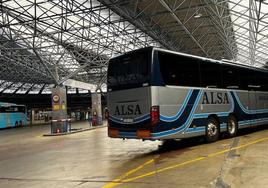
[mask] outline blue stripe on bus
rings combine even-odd
[[[184,111],[186,107],[193,92],[193,91],[191,88],[188,92],[188,93],[185,98],[184,102],[183,102],[181,107],[177,113],[176,115],[171,116],[167,116],[160,114],[160,119],[161,121],[170,122],[175,121],[181,116]]]
[[[240,115],[242,110],[245,114],[242,115],[248,118],[248,120],[244,120],[243,122],[239,121],[239,125],[246,125],[252,123],[264,123],[268,121],[268,118],[253,119],[252,116],[247,116],[250,115],[256,115],[257,112],[258,114],[262,116],[266,116],[267,118],[267,114],[263,114],[267,111],[265,110],[257,110],[247,111],[251,113],[250,114],[246,113],[242,108],[243,107],[238,97],[235,97],[235,92],[231,91],[233,92],[228,93],[232,102],[232,107],[230,111],[228,112],[222,112],[214,113],[212,114],[216,114],[219,116],[227,116],[232,112],[239,111],[241,112],[236,114]],[[191,110],[191,112],[188,117],[186,122],[181,126],[177,126],[177,128],[172,130],[168,130],[154,133],[152,133],[153,138],[157,138],[170,135],[173,134],[177,134],[175,133],[182,132],[185,128],[185,127],[189,126],[190,123],[189,122],[193,120],[195,118],[206,118],[211,113],[197,114],[193,114],[199,101],[201,97],[200,92],[195,102],[194,106]],[[227,124],[225,123],[224,123],[220,125],[222,129],[227,128]],[[255,112],[255,114],[252,113]],[[261,113],[262,111],[262,114],[259,113]]]
[[[241,102],[236,92],[233,92],[235,98],[242,111],[248,114],[253,114],[264,113],[268,113],[268,109],[251,110],[245,108]]]
[[[146,114],[140,117],[134,118],[134,122],[139,121],[144,121],[150,119],[150,114],[148,114],[150,113]]]
[[[207,118],[209,115],[214,114],[215,114],[219,117],[223,117],[227,116],[232,112],[213,112],[209,113],[204,113],[194,114],[194,118]]]
[[[220,124],[220,129],[226,129],[227,127],[227,123],[224,123]]]
[[[157,126],[153,127],[153,132],[158,133],[156,132],[161,132],[173,129],[176,129],[184,125],[184,124],[187,120],[189,115],[191,114],[191,110],[192,110],[196,101],[196,97],[197,98],[200,91],[199,89],[194,89],[186,106],[186,107],[182,113],[182,114],[176,121],[168,122],[162,121],[160,120],[159,124]]]
[[[255,119],[249,120],[239,121],[238,124],[240,126],[248,125],[252,124],[261,123],[268,123],[268,118],[261,118],[259,119]]]
[[[189,128],[184,132],[189,133],[195,133],[202,132],[206,131],[206,126],[202,126],[200,127],[193,128]],[[220,129],[226,129],[227,128],[227,124],[226,123],[222,123],[221,125],[220,123]]]
[[[206,113],[194,114],[196,108],[199,103],[201,96],[202,96],[201,93],[203,93],[203,91],[198,93],[200,94],[194,100],[195,100],[194,104],[194,108],[191,109],[191,113],[187,115],[189,116],[188,117],[185,123],[181,125],[177,125],[181,122],[177,122],[177,124],[176,128],[172,130],[166,130],[157,132],[152,134],[153,136],[157,137],[166,136],[169,134],[173,134],[177,133],[184,130],[183,129],[188,126],[188,128],[191,120],[198,118],[206,118],[211,114],[216,114],[219,116],[223,116],[223,117],[227,116],[232,112],[234,111],[234,102],[230,93],[228,92],[229,97],[232,105],[231,109],[227,112],[210,113]],[[189,109],[192,105],[188,103],[183,105],[188,106]],[[223,125],[222,129],[226,128],[226,125]],[[165,122],[162,123],[165,124]],[[187,101],[189,100],[184,100]],[[183,115],[183,112],[182,113]]]
[[[201,132],[205,131],[206,127],[204,126],[200,127],[192,128],[188,128],[186,131],[186,133],[190,133]]]
[[[268,112],[266,112],[266,109],[262,110],[249,110],[245,109],[243,105],[241,103],[238,96],[237,95],[233,90],[231,93],[231,94],[234,100],[235,105],[235,109],[234,112],[237,116],[237,119],[240,123],[240,121],[251,120],[264,118],[268,117]]]
[[[141,119],[147,118],[151,115],[148,113],[146,114],[135,118],[132,120],[136,120],[137,121]],[[119,121],[120,121],[124,118],[121,118],[110,115],[109,118]]]
[[[123,124],[135,124],[140,123],[149,119],[150,119],[150,114],[145,114],[145,115],[138,117],[134,118],[133,121],[134,122],[124,122],[124,118],[118,118],[113,116],[109,116],[109,120],[110,120],[116,123]]]
[[[187,117],[186,123],[185,121],[181,126],[180,126],[174,129],[170,130],[162,131],[163,132],[152,133],[152,135],[154,138],[166,136],[173,134],[175,134],[186,129],[190,124],[192,119],[193,119],[193,114],[198,104],[203,93],[204,92],[200,90],[196,90],[198,91],[197,100],[196,98],[193,106],[190,111],[190,113]],[[188,105],[186,106],[190,106],[192,105]]]

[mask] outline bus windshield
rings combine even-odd
[[[112,59],[110,60],[108,68],[108,75],[107,80],[108,86],[108,90],[122,89],[126,89],[138,87],[145,86],[149,85],[150,75],[149,76],[150,68],[150,59],[149,52],[147,51],[138,51],[140,52],[135,52],[126,54]]]
[[[25,106],[0,106],[0,113],[13,113],[20,112],[25,113]]]

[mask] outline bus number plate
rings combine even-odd
[[[133,121],[133,119],[124,119],[123,122],[126,123],[132,123]]]

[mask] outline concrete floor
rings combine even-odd
[[[64,136],[56,137],[42,137],[43,134],[49,132],[49,126],[35,126],[28,128],[20,128],[4,130],[0,130],[0,187],[28,187],[52,188],[57,187],[67,188],[69,187],[94,188],[105,187],[103,188],[122,187],[130,188],[134,187],[141,188],[162,187],[169,188],[185,187],[189,188],[204,187],[217,187],[221,188],[234,187],[257,187],[259,188],[268,187],[268,129],[252,129],[244,131],[237,137],[232,139],[222,139],[217,142],[209,144],[204,143],[201,138],[179,141],[167,142],[163,143],[158,141],[153,142],[149,141],[143,142],[139,140],[128,140],[112,139],[108,138],[106,128],[102,128]],[[74,125],[77,127],[87,126],[86,122]]]

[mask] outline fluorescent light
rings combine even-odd
[[[195,19],[202,17],[202,14],[197,12],[196,12],[194,16],[194,18],[197,18]]]

